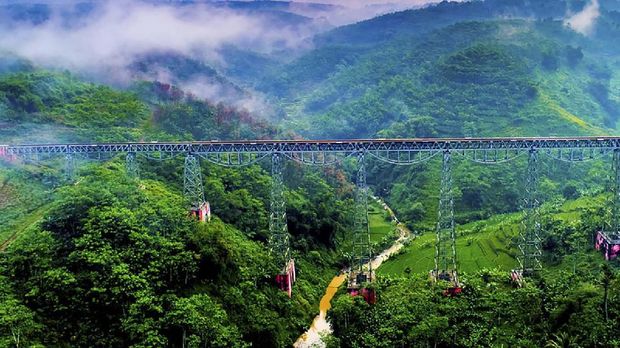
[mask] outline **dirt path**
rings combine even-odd
[[[322,341],[322,337],[331,334],[332,330],[330,325],[326,318],[327,311],[331,308],[331,301],[338,289],[346,280],[347,274],[343,272],[334,277],[328,286],[325,293],[320,302],[319,309],[319,315],[316,316],[311,326],[305,333],[300,336],[293,346],[296,348],[307,348],[314,347],[321,348],[325,347],[325,343]],[[392,221],[396,222],[396,227],[399,232],[399,236],[390,247],[384,250],[371,261],[372,270],[375,270],[386,260],[401,249],[412,234],[408,228],[398,220],[391,208],[387,204],[376,197],[372,197],[388,212],[391,217]]]

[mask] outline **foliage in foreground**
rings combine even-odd
[[[615,347],[620,345],[618,338],[620,321],[620,282],[607,265],[576,273],[561,271],[553,274],[547,273],[531,280],[522,288],[513,287],[506,272],[486,269],[461,276],[466,284],[462,294],[454,298],[446,297],[442,294],[442,285],[432,286],[425,275],[418,274],[407,277],[381,277],[376,286],[379,297],[376,305],[369,305],[360,298],[342,294],[335,301],[333,311],[329,313],[335,334],[329,345],[336,347],[463,347],[540,347],[544,346],[595,347]]]
[[[76,184],[61,188],[40,227],[17,240],[0,258],[0,304],[0,338],[13,345],[38,343],[54,346],[186,346],[241,347],[249,345],[278,347],[290,345],[312,316],[312,310],[318,301],[323,270],[331,265],[329,253],[315,253],[308,259],[299,254],[299,272],[304,274],[305,281],[299,281],[292,301],[273,285],[273,277],[278,271],[264,243],[251,239],[262,237],[260,224],[239,221],[244,233],[215,217],[210,224],[199,224],[188,217],[185,199],[157,180],[138,181],[127,178],[116,163],[88,168]],[[264,215],[264,205],[246,191],[248,207],[257,211],[258,216]],[[316,213],[302,209],[298,217],[294,207],[291,215],[312,229],[316,221],[302,216]],[[296,229],[300,241],[305,240],[316,248],[321,243],[302,229]],[[221,204],[234,204],[235,191],[225,190],[218,195]],[[266,188],[270,184],[264,172],[254,170],[244,174],[252,176]],[[307,192],[296,192],[297,200],[309,201]],[[223,185],[213,176],[210,185]]]

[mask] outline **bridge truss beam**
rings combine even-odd
[[[446,150],[455,151],[478,152],[478,159],[488,159],[489,155],[500,158],[502,151],[528,151],[532,148],[560,151],[565,150],[607,150],[620,148],[620,137],[577,137],[573,138],[475,138],[429,139],[352,140],[342,141],[335,140],[315,141],[257,141],[218,142],[137,143],[75,144],[13,145],[0,145],[0,154],[21,156],[31,154],[66,154],[127,153],[206,154],[216,153],[261,155],[270,154],[277,151],[288,156],[299,156],[303,153],[336,153],[351,154],[364,152],[381,157],[389,161],[390,154],[427,152],[440,153]]]

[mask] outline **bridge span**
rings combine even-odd
[[[310,152],[337,152],[342,153],[364,151],[438,151],[525,150],[533,148],[546,150],[589,149],[612,149],[620,147],[620,137],[606,136],[602,137],[509,137],[487,138],[422,138],[400,139],[363,139],[341,140],[264,140],[218,141],[156,142],[95,143],[91,144],[36,144],[14,145],[0,145],[7,154],[19,155],[37,153],[70,153],[74,154],[108,152],[138,152],[195,153],[266,153],[275,151],[285,153]]]
[[[612,153],[611,177],[613,182],[612,219],[609,232],[620,239],[620,137],[600,136],[596,137],[535,137],[370,139],[334,140],[254,140],[232,141],[142,142],[75,144],[34,144],[0,145],[0,158],[34,160],[60,156],[65,158],[65,174],[72,174],[76,158],[105,159],[118,154],[126,154],[127,173],[131,176],[139,176],[137,157],[161,159],[184,156],[184,192],[195,216],[204,217],[205,200],[200,159],[221,165],[237,167],[251,165],[269,157],[271,164],[272,185],[270,208],[270,248],[282,271],[276,278],[279,287],[290,294],[295,276],[295,268],[289,245],[284,192],[283,168],[286,159],[310,165],[329,165],[338,163],[347,158],[356,158],[357,164],[353,237],[353,254],[348,285],[351,292],[374,298],[363,285],[374,279],[374,271],[367,266],[372,258],[367,211],[368,187],[366,183],[366,161],[370,159],[398,165],[408,165],[425,162],[437,157],[442,160],[435,254],[435,266],[430,275],[437,281],[444,280],[449,281],[448,295],[461,292],[457,269],[451,165],[453,155],[459,155],[480,164],[496,164],[508,162],[522,156],[527,156],[527,166],[524,170],[523,202],[524,218],[519,243],[519,268],[512,273],[513,279],[520,280],[523,275],[531,274],[541,268],[542,246],[542,234],[538,211],[541,202],[537,190],[539,178],[538,165],[541,154],[560,161],[581,162],[596,159]]]

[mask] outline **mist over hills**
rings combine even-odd
[[[247,108],[258,113],[285,116],[303,133],[303,123],[313,122],[313,117],[333,118],[333,113],[355,114],[355,103],[363,93],[390,100],[386,92],[372,92],[377,88],[364,83],[380,84],[401,75],[410,83],[420,79],[410,78],[415,70],[418,76],[425,67],[421,61],[434,60],[481,42],[477,37],[457,37],[468,34],[476,35],[476,23],[450,29],[450,25],[470,21],[495,21],[498,26],[494,37],[487,35],[485,43],[502,41],[501,45],[523,46],[529,44],[525,35],[531,35],[538,47],[522,48],[520,53],[530,55],[527,71],[540,70],[544,76],[552,76],[555,69],[541,69],[542,55],[549,55],[548,60],[560,59],[562,45],[577,48],[584,54],[589,70],[613,69],[614,61],[609,56],[617,53],[618,45],[610,44],[618,35],[618,1],[610,0],[589,4],[584,1],[561,1],[535,2],[515,0],[495,0],[458,3],[444,2],[424,8],[388,14],[329,30],[332,26],[320,13],[340,11],[342,7],[329,4],[261,1],[239,2],[144,2],[127,6],[123,10],[113,3],[85,2],[71,5],[19,4],[4,5],[12,21],[4,25],[5,39],[0,41],[0,49],[43,67],[69,69],[90,79],[127,87],[135,79],[156,80],[181,86],[199,96]],[[598,81],[597,103],[609,113],[615,112],[614,100],[607,101],[606,96],[615,85],[612,73],[608,82]],[[372,136],[385,127],[383,123],[360,133],[353,129],[337,127],[351,136]],[[88,49],[88,37],[96,33],[111,37],[98,43],[95,50]],[[441,53],[428,56],[414,51],[430,45],[433,39]],[[410,99],[401,97],[388,113],[399,114]],[[592,125],[598,127],[604,117],[599,110],[593,115],[577,115],[577,117],[599,119]],[[362,84],[337,81],[340,76],[355,81],[356,75],[365,80]],[[463,43],[442,50],[441,46],[451,45],[453,35]],[[171,69],[170,62],[180,63],[179,58],[191,64]],[[200,23],[209,23],[213,15],[218,18],[212,27],[202,28]],[[502,30],[521,30],[521,34],[508,37]],[[404,64],[403,57],[417,54],[418,58]],[[519,29],[509,23],[510,19],[523,21]],[[394,119],[379,111],[380,119]],[[337,98],[328,94],[336,90],[341,94]],[[118,30],[128,24],[133,30]],[[537,78],[531,75],[532,84],[538,83]],[[299,15],[306,9],[311,16]],[[391,65],[390,72],[380,65]],[[356,71],[370,68],[375,72]],[[568,106],[568,113],[578,113]]]

